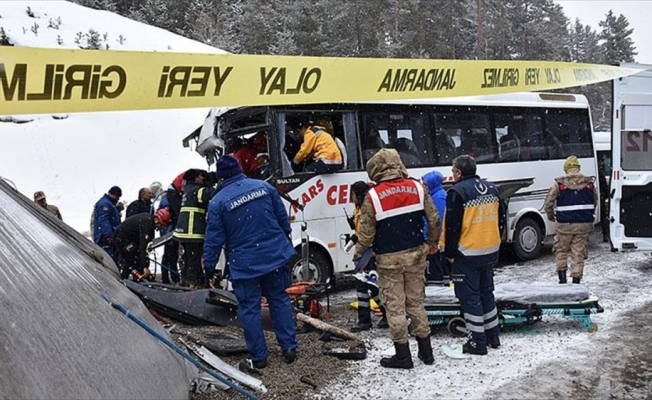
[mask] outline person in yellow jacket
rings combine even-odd
[[[309,164],[306,166],[305,171],[323,173],[334,172],[343,168],[343,159],[342,154],[334,138],[326,127],[316,124],[303,123],[299,129],[299,135],[304,139],[299,150],[294,157],[293,163],[298,164],[308,159]]]

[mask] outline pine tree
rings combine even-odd
[[[241,10],[241,0],[232,0],[220,2],[218,6],[211,0],[192,0],[184,15],[183,29],[185,33],[184,35],[193,39],[230,52],[239,52],[241,48],[239,38],[235,32],[239,28],[242,11]]]
[[[137,21],[171,31],[175,31],[175,25],[168,10],[168,2],[165,0],[145,0],[138,9],[132,10],[128,17]]]
[[[102,41],[99,32],[94,30],[95,29],[89,29],[88,33],[85,34],[87,45],[84,49],[101,49],[102,47]]]
[[[10,41],[8,36],[7,36],[5,31],[3,27],[0,27],[0,46],[13,46],[13,45]]]
[[[602,55],[599,40],[599,36],[590,26],[582,24],[578,18],[575,22],[569,33],[569,43],[570,61],[586,63],[598,63],[602,62]]]
[[[118,8],[115,0],[72,0],[73,2],[86,7],[95,9],[99,10],[103,10],[113,12],[117,12]]]
[[[604,41],[602,45],[603,53],[603,59],[604,63],[614,64],[624,62],[634,62],[634,58],[637,54],[631,35],[634,29],[629,28],[629,21],[621,14],[616,18],[611,9],[606,16],[605,20],[599,22],[599,26],[603,29],[599,38]]]

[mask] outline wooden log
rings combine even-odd
[[[320,330],[329,332],[334,335],[343,339],[348,340],[352,340],[357,341],[358,337],[352,333],[324,322],[306,315],[302,313],[297,313],[296,318],[298,321],[306,323]]]

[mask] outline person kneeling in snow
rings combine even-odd
[[[286,264],[296,253],[289,239],[291,232],[289,220],[281,199],[275,188],[264,181],[249,178],[244,175],[236,159],[228,154],[216,161],[216,177],[223,180],[208,205],[207,224],[204,242],[204,257],[205,285],[209,288],[222,248],[225,247],[233,289],[238,302],[238,312],[241,319],[245,338],[253,367],[266,368],[268,352],[262,326],[261,307],[261,297],[266,296],[272,321],[272,326],[286,362],[291,363],[295,360],[298,347],[294,317],[289,296],[286,290],[290,284],[290,272]]]
[[[121,270],[121,279],[128,279],[132,271],[135,269],[134,280],[139,280],[151,276],[149,269],[148,246],[154,238],[155,229],[159,229],[168,225],[171,219],[170,212],[164,208],[159,210],[153,215],[145,213],[136,214],[126,219],[119,227],[116,233],[115,239],[115,243],[118,254],[118,264]]]

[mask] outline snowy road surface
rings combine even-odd
[[[599,299],[605,313],[591,316],[600,329],[595,333],[590,333],[576,321],[556,316],[544,316],[540,323],[502,333],[502,348],[489,350],[489,355],[460,360],[446,357],[439,348],[445,344],[462,343],[464,339],[453,338],[444,331],[433,334],[432,341],[436,360],[434,366],[426,366],[417,359],[415,339],[411,339],[411,348],[416,367],[411,371],[382,369],[378,364],[381,357],[393,354],[394,350],[387,331],[375,330],[361,335],[371,341],[371,348],[366,360],[352,363],[348,376],[323,391],[339,399],[466,399],[509,398],[529,399],[552,398],[624,398],[639,399],[652,397],[652,353],[650,349],[652,318],[649,310],[652,303],[652,258],[649,253],[611,253],[607,244],[599,243],[601,235],[594,234],[591,238],[589,258],[586,263],[583,281]],[[495,282],[556,283],[557,279],[550,247],[545,246],[543,256],[534,261],[504,265],[496,269]],[[350,300],[356,296],[353,290],[342,294],[343,299]]]

